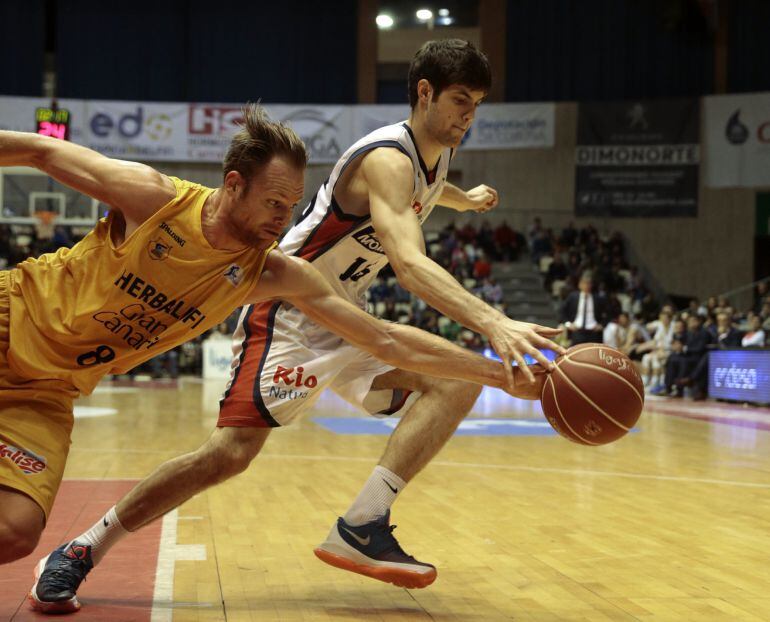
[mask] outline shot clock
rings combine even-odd
[[[36,126],[36,132],[41,135],[50,136],[65,140],[69,140],[70,132],[70,111],[66,109],[60,109],[54,105],[48,108],[37,107],[35,112]]]

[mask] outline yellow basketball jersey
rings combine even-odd
[[[267,254],[273,249],[228,251],[214,249],[203,236],[201,225],[202,207],[214,189],[173,178],[177,195],[116,247],[110,235],[117,215],[111,213],[75,246],[23,262],[11,271],[9,364],[16,373],[32,379],[53,378],[69,382],[81,392],[88,395],[102,376],[109,373],[122,373],[168,349],[189,340],[223,321],[245,298],[259,280]]]

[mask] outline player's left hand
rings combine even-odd
[[[489,186],[482,184],[466,192],[466,197],[468,201],[468,210],[480,213],[484,213],[489,211],[497,206],[499,201],[497,191]]]
[[[525,354],[529,355],[546,370],[551,371],[554,366],[539,349],[549,349],[560,355],[567,351],[551,340],[562,332],[558,329],[514,320],[504,317],[501,321],[497,321],[486,334],[490,345],[503,362],[507,383],[506,392],[514,388],[516,383],[511,365],[514,360],[524,377],[530,384],[535,382],[534,375],[527,365],[524,359]]]

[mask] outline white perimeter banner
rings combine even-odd
[[[554,147],[555,103],[529,103],[525,104],[511,103],[494,104],[483,104],[478,108],[473,125],[464,138],[461,149],[480,150],[534,148],[550,148]],[[354,141],[380,127],[405,120],[409,117],[410,109],[405,105],[359,105],[354,107]]]
[[[61,99],[58,104],[71,112],[70,136],[72,141],[92,148],[111,157],[134,160],[221,162],[227,147],[241,120],[240,104],[168,103]],[[307,145],[312,163],[334,163],[348,146],[376,128],[407,119],[410,108],[402,105],[265,105],[266,110],[273,119],[280,120],[294,128]],[[474,124],[463,141],[462,149],[551,148],[554,143],[554,104],[484,104],[478,110]],[[0,129],[35,131],[35,108],[49,106],[51,101],[42,98],[0,97]]]
[[[704,98],[706,130],[705,132],[707,169],[706,184],[711,187],[743,187],[770,186],[770,93],[712,96]]]

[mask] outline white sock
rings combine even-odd
[[[91,554],[95,566],[100,561],[110,548],[126,535],[130,533],[121,524],[116,514],[115,506],[113,506],[103,517],[88,530],[74,539],[73,542],[91,546]]]
[[[387,469],[378,465],[374,469],[361,491],[343,518],[350,526],[359,526],[372,521],[384,515],[391,506],[406,484],[399,476]]]

